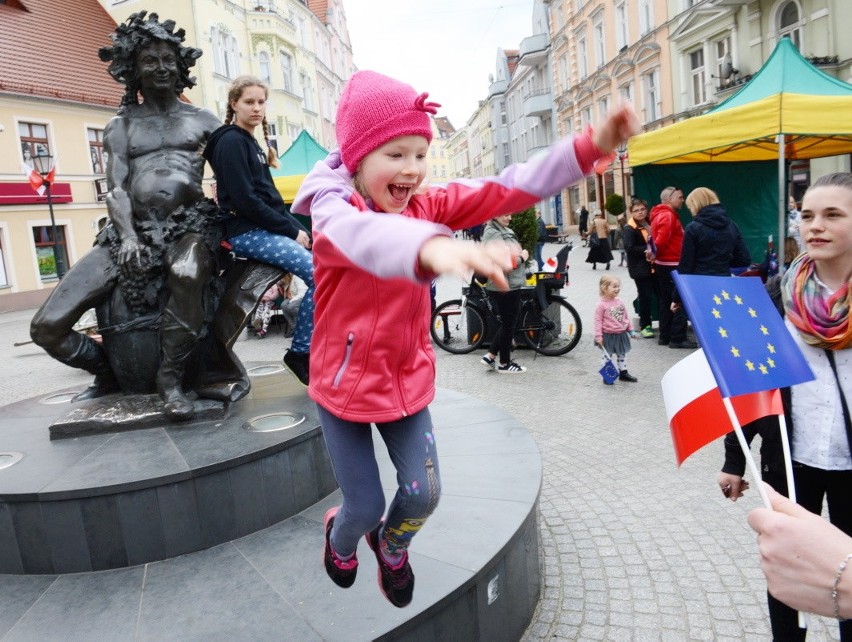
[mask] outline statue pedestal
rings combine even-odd
[[[528,430],[503,410],[462,394],[442,389],[430,407],[439,451],[443,494],[439,507],[417,537],[410,554],[417,580],[413,602],[405,610],[392,607],[381,595],[376,584],[376,561],[363,540],[359,544],[360,569],[355,584],[344,591],[327,578],[321,559],[324,511],[340,503],[315,417],[315,406],[292,376],[272,365],[249,369],[254,384],[251,396],[234,404],[225,420],[49,441],[46,425],[68,407],[57,409],[48,396],[4,407],[0,417],[2,448],[23,454],[18,462],[3,469],[4,453],[0,452],[0,595],[7,596],[2,624],[17,639],[192,639],[230,637],[263,640],[470,639],[519,640],[533,615],[541,590],[537,504],[542,476],[541,456]],[[396,475],[377,431],[373,435],[386,501],[396,492]],[[300,416],[306,420],[289,428],[273,429]]]

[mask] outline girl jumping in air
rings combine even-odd
[[[446,186],[419,190],[427,174],[427,157],[432,135],[431,116],[438,106],[408,85],[375,72],[362,71],[352,75],[341,96],[335,123],[340,148],[314,167],[301,186],[292,211],[312,216],[316,308],[309,395],[317,402],[320,422],[344,503],[325,513],[324,566],[332,581],[345,589],[354,583],[358,565],[355,548],[363,535],[378,560],[380,589],[393,606],[404,607],[413,599],[414,577],[408,558],[409,543],[436,507],[441,491],[438,457],[428,405],[435,395],[435,359],[429,338],[430,282],[438,274],[452,273],[468,278],[472,270],[508,288],[505,276],[519,250],[499,241],[482,245],[453,239],[453,231],[472,227],[498,215],[523,210],[568,186],[590,171],[594,163],[639,130],[635,114],[628,105],[619,109],[596,131],[567,138],[529,162],[508,167],[499,177],[452,181]],[[375,424],[397,471],[398,488],[384,519],[385,500],[372,442],[371,424]]]
[[[637,378],[629,374],[626,364],[626,354],[631,350],[631,339],[634,335],[629,313],[626,305],[619,297],[621,283],[619,278],[612,275],[605,275],[599,280],[600,300],[596,307],[594,315],[595,325],[595,345],[603,347],[610,355],[616,358],[616,364],[619,371],[619,380],[629,382],[638,382]],[[605,378],[603,383],[608,383]]]

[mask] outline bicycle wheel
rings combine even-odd
[[[537,304],[533,303],[524,306],[521,322],[520,332],[529,346],[540,354],[548,356],[557,356],[565,354],[574,348],[579,342],[582,332],[582,324],[578,313],[569,303],[560,297],[550,298],[549,306],[542,315]]]
[[[432,315],[430,327],[430,333],[433,340],[440,348],[454,354],[465,354],[473,351],[480,346],[484,339],[486,326],[482,313],[477,306],[468,302],[463,304],[461,300],[451,300],[443,303],[436,308]]]

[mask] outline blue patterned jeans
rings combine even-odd
[[[299,277],[308,286],[298,310],[292,345],[290,349],[294,352],[309,353],[313,328],[314,302],[313,298],[314,288],[312,253],[293,239],[259,228],[228,239],[235,254],[240,257],[249,258],[279,267]]]

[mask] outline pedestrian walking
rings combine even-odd
[[[626,356],[631,348],[631,337],[635,336],[633,331],[632,324],[626,305],[619,297],[621,285],[620,279],[613,275],[603,275],[599,283],[600,299],[594,311],[595,345],[603,347],[608,354],[616,359],[616,365],[619,372],[618,380],[628,382],[638,382],[637,378],[630,374],[627,369]],[[606,360],[606,356],[603,356],[602,366]],[[613,384],[604,379],[604,384]]]
[[[572,184],[638,129],[638,120],[629,105],[616,109],[598,129],[557,141],[549,150],[488,179],[456,181],[419,190],[428,173],[427,158],[433,130],[430,117],[439,107],[408,85],[373,71],[358,71],[347,82],[338,105],[336,131],[340,149],[315,166],[303,182],[293,206],[295,212],[311,216],[315,237],[316,289],[316,322],[309,394],[317,403],[320,422],[344,503],[325,514],[324,567],[332,582],[345,589],[355,582],[358,565],[356,549],[362,535],[378,560],[380,592],[395,606],[404,607],[413,600],[414,576],[407,553],[412,540],[438,505],[441,491],[438,457],[428,406],[435,394],[435,359],[428,337],[430,280],[437,274],[478,272],[506,289],[505,272],[513,267],[511,247],[503,243],[478,244],[453,240],[452,230],[464,229],[498,215],[525,209]],[[398,488],[387,512],[372,440],[374,423],[395,465]]]
[[[487,367],[503,374],[518,374],[526,372],[526,368],[514,362],[511,357],[515,323],[520,310],[521,298],[521,289],[525,282],[526,262],[529,257],[527,250],[520,247],[516,234],[509,226],[512,216],[509,214],[496,217],[487,223],[483,233],[483,242],[500,240],[517,249],[518,254],[515,258],[516,267],[506,274],[509,286],[507,291],[500,290],[495,282],[489,281],[486,287],[499,316],[500,322],[488,353],[480,359]]]
[[[592,264],[594,270],[597,263],[605,263],[608,271],[610,268],[610,264],[613,259],[609,241],[609,229],[604,212],[599,209],[595,215],[589,233],[589,251],[587,255],[586,262]]]

